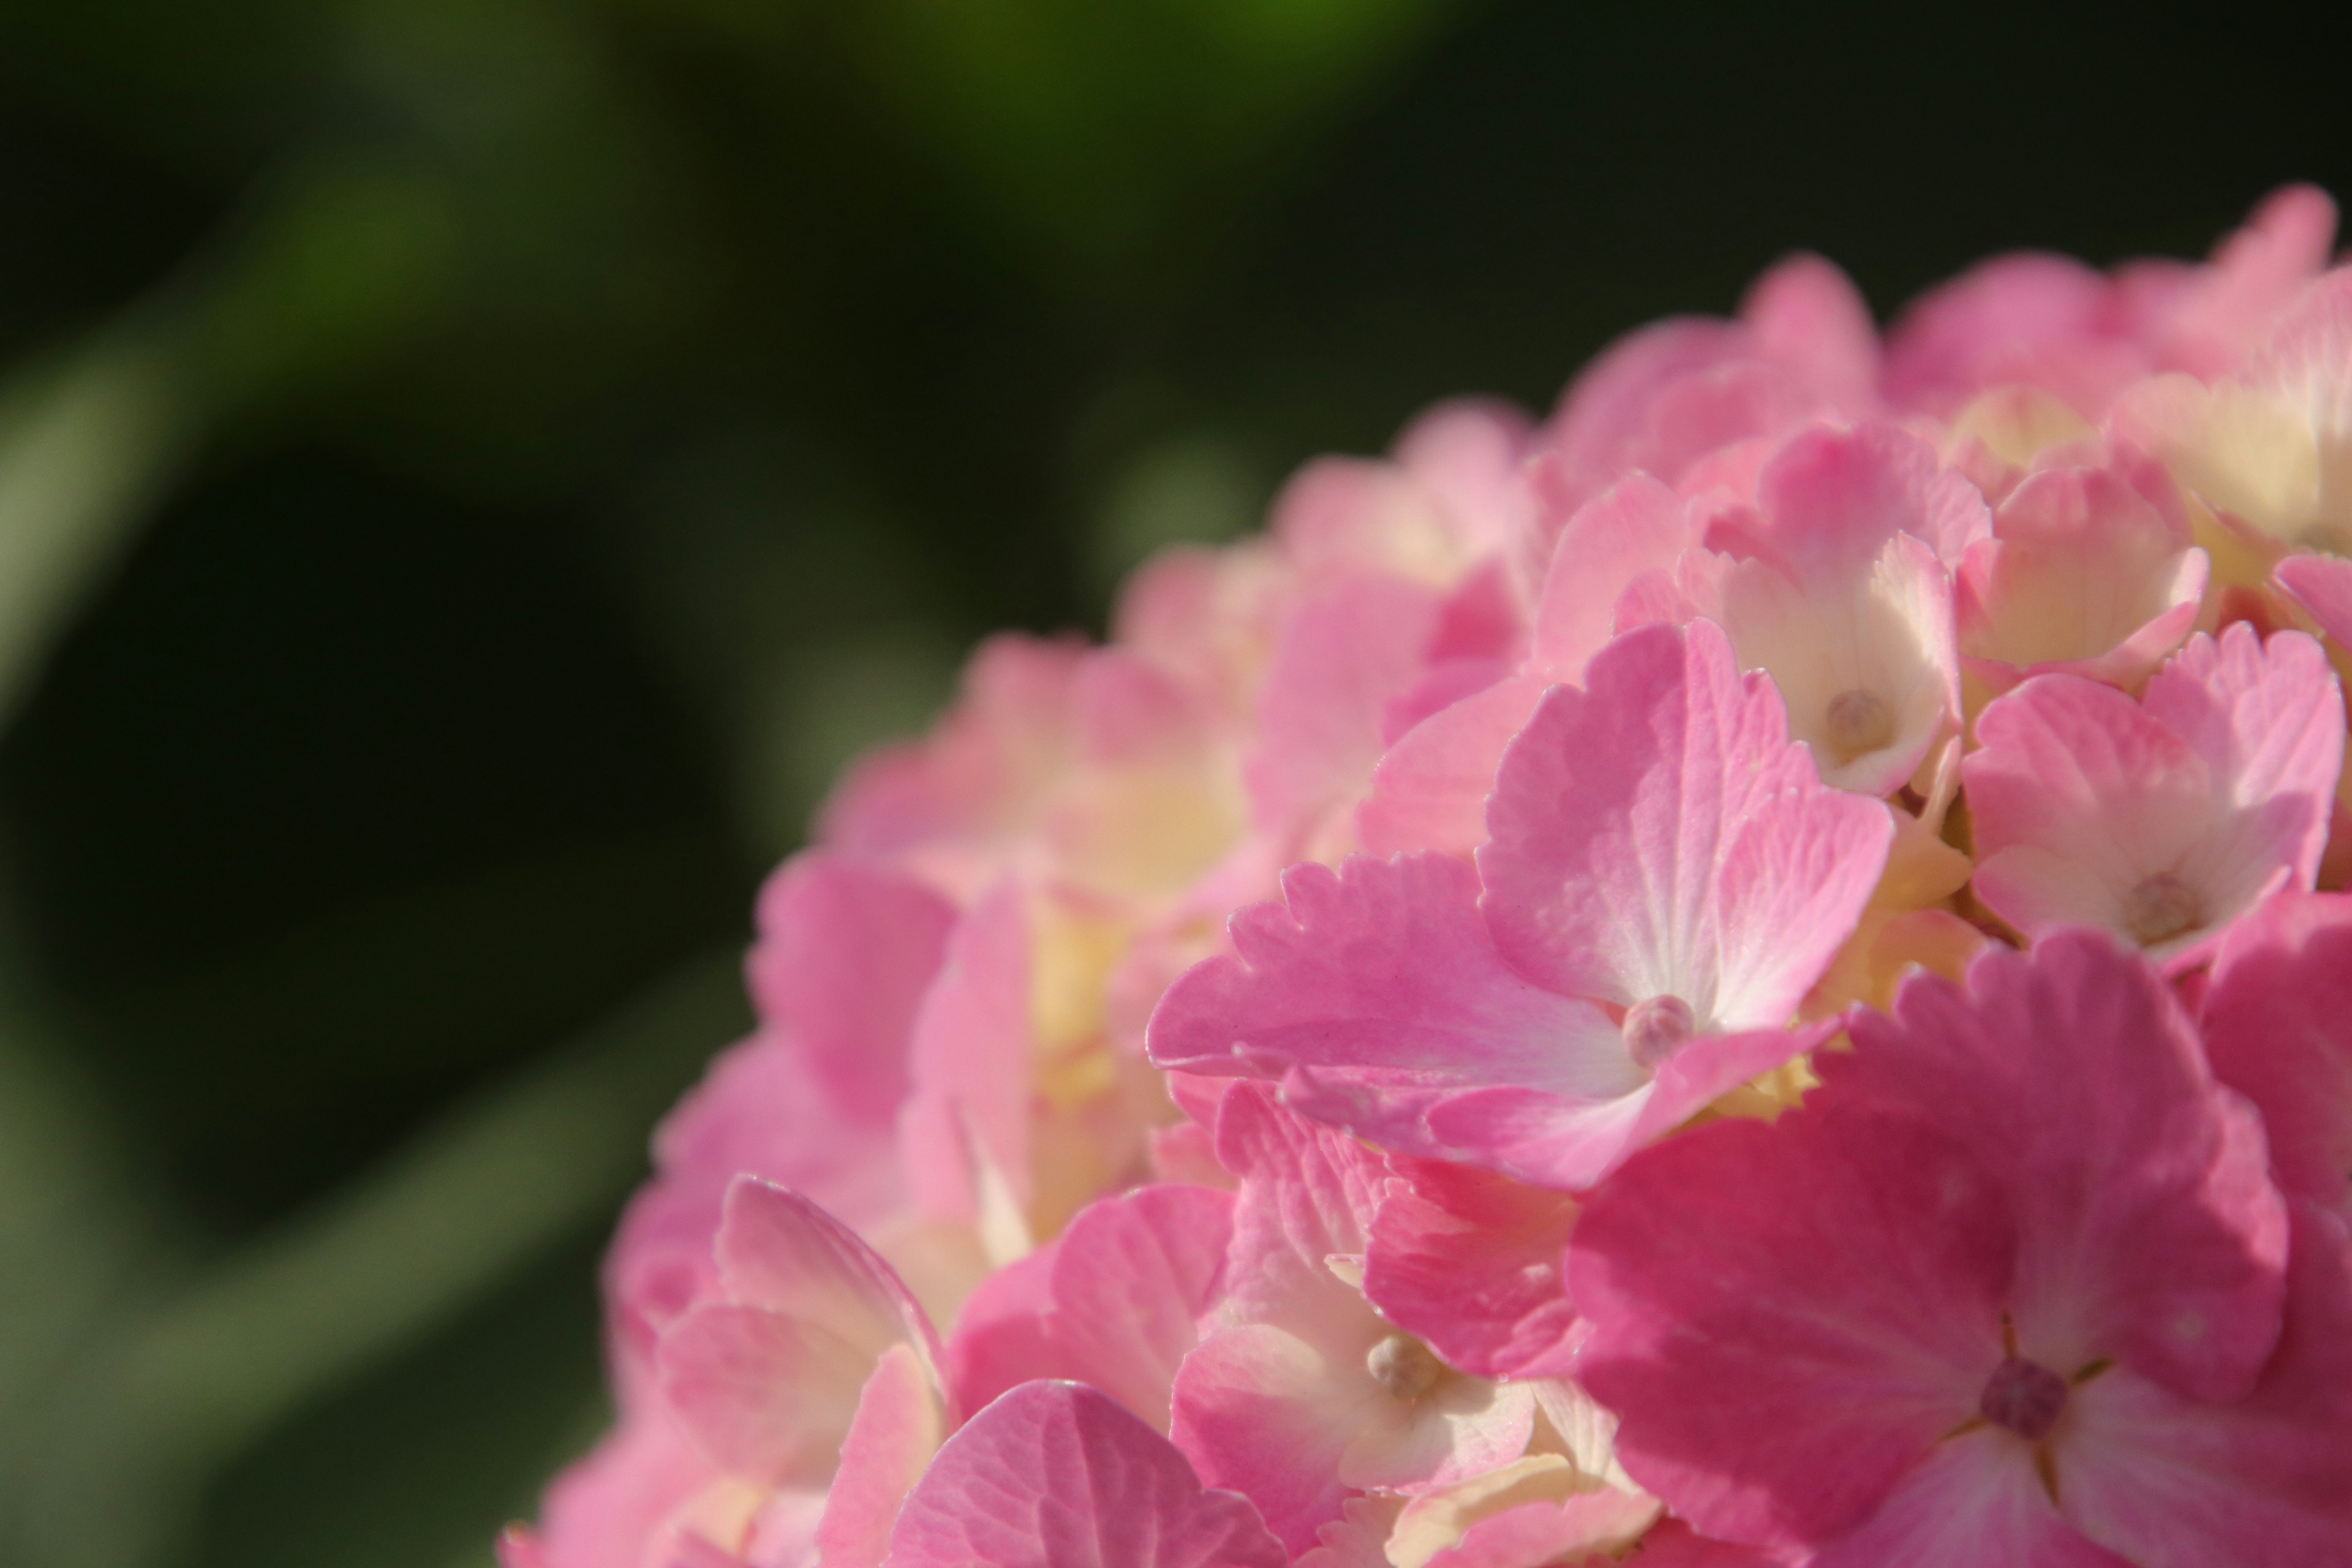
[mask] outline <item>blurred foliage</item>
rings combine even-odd
[[[734,973],[752,893],[845,756],[933,709],[970,639],[996,626],[1098,626],[1116,579],[1155,546],[1249,527],[1283,471],[1317,448],[1371,449],[1428,397],[1481,388],[1540,405],[1611,332],[1671,309],[1727,309],[1748,276],[1798,244],[1836,255],[1882,309],[1993,247],[2195,253],[2281,178],[2352,184],[2325,50],[2277,51],[2261,18],[2001,1],[1957,15],[1843,2],[1782,16],[1718,4],[1614,7],[1498,0],[0,0],[0,1558],[56,1568],[318,1563],[480,1568],[490,1534],[599,1424],[593,1264],[658,1111],[745,1020]]]

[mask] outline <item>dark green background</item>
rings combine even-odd
[[[992,626],[1098,626],[1110,582],[1156,541],[1247,527],[1285,470],[1318,449],[1374,450],[1419,404],[1473,389],[1542,405],[1616,331],[1673,310],[1727,310],[1755,271],[1798,246],[1841,260],[1880,311],[1992,249],[2196,254],[2283,179],[2352,186],[2338,51],[2256,14],[2039,5],[1742,7],[1378,0],[77,0],[0,5],[0,563],[13,527],[68,539],[67,567],[20,570],[28,605],[0,616],[0,1561],[35,1564],[483,1563],[489,1531],[597,1428],[593,1262],[654,1115],[742,1020],[730,973],[754,890],[843,757],[942,700],[961,647]],[[96,435],[31,449],[44,416],[89,405]],[[47,476],[12,512],[10,474]]]

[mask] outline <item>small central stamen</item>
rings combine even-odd
[[[2128,931],[2144,945],[2152,945],[2168,940],[2203,923],[2202,899],[2195,889],[2170,873],[2159,873],[2140,883],[2126,899],[2122,916]]]
[[[1624,1044],[1634,1063],[1652,1072],[1693,1036],[1696,1023],[1689,1004],[1674,994],[1659,994],[1637,1003],[1628,1010],[1621,1028]]]
[[[1829,702],[1826,713],[1827,740],[1838,761],[1846,762],[1887,746],[1895,737],[1895,720],[1891,709],[1876,692],[1857,687],[1838,693]]]
[[[1400,1400],[1413,1400],[1429,1392],[1444,1375],[1447,1368],[1420,1340],[1402,1333],[1391,1333],[1376,1343],[1367,1354],[1366,1369],[1389,1394]]]
[[[1979,1413],[1987,1422],[2036,1443],[2048,1436],[2063,1410],[2068,1395],[2068,1384],[2059,1374],[2034,1362],[2012,1354],[1993,1369],[1979,1398]]]

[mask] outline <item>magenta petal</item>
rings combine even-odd
[[[1477,853],[1494,942],[1519,972],[1553,991],[1630,1005],[1653,995],[1675,994],[1693,1007],[1702,1031],[1776,1027],[1786,1023],[1853,925],[1877,880],[1894,829],[1883,805],[1824,787],[1804,746],[1790,742],[1784,709],[1768,677],[1740,676],[1723,632],[1704,620],[1684,631],[1654,625],[1622,636],[1591,664],[1586,691],[1555,689],[1507,753],[1487,815],[1492,840]]]
[[[1430,1344],[1449,1365],[1490,1379],[1559,1377],[1569,1373],[1579,1319],[1568,1299],[1562,1272],[1568,1237],[1578,1209],[1573,1200],[1484,1171],[1434,1162],[1412,1162],[1390,1185],[1374,1217],[1366,1266],[1364,1294],[1386,1319]]]
[[[2266,1173],[2260,1125],[2242,1101],[2215,1085],[2197,1035],[2170,989],[2146,962],[2096,931],[2074,931],[2047,939],[2031,954],[1990,951],[1969,970],[1968,989],[1917,973],[1898,993],[1893,1019],[1859,1014],[1851,1022],[1856,1050],[1817,1059],[1818,1071],[1835,1092],[1932,1121],[2012,1192],[2021,1246],[2013,1307],[2025,1353],[2070,1369],[2110,1356],[2189,1396],[2233,1398],[2252,1384],[2277,1336],[2286,1246],[2285,1209]]]
[[[907,1502],[890,1540],[889,1568],[1282,1568],[1287,1557],[1247,1500],[1227,1492],[1204,1490],[1180,1452],[1109,1397],[1082,1385],[1040,1382],[1022,1385],[991,1405],[946,1444]]]
[[[1338,874],[1310,864],[1284,874],[1287,905],[1262,904],[1233,920],[1234,954],[1200,964],[1169,990],[1147,1034],[1153,1060],[1162,1067],[1205,1072],[1306,1068],[1309,1076],[1293,1097],[1303,1109],[1386,1146],[1426,1153],[1444,1152],[1422,1130],[1422,1112],[1448,1093],[1491,1084],[1528,1085],[1587,1100],[1612,1100],[1640,1084],[1613,1025],[1595,1007],[1528,984],[1497,957],[1477,909],[1477,877],[1469,866],[1450,857],[1419,853],[1387,862],[1354,856]]]
[[[1580,1377],[1596,1400],[1618,1413],[1617,1454],[1630,1474],[1704,1532],[1762,1545],[1815,1545],[1857,1525],[1975,1405],[1985,1375],[2001,1358],[2000,1314],[2016,1246],[2001,1189],[1925,1121],[1808,1106],[1771,1125],[1738,1120],[1711,1124],[1643,1152],[1592,1197],[1570,1238],[1570,1293],[1594,1327]]]
[[[2352,1209],[2352,895],[2280,893],[2233,928],[2216,958],[2203,1004],[2205,1041],[2215,1076],[2252,1100],[2263,1116],[2273,1169],[2283,1189],[2343,1214]]]

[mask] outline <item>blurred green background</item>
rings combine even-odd
[[[1375,450],[1420,403],[1474,389],[1541,405],[1614,331],[1670,310],[1727,310],[1753,272],[1799,245],[1841,259],[1881,310],[1996,247],[2196,254],[2280,180],[2352,184],[2334,56],[2253,14],[2029,5],[1612,6],[1440,0],[55,0],[0,5],[0,1561],[33,1568],[488,1563],[489,1533],[599,1427],[594,1261],[656,1115],[745,1019],[735,974],[752,891],[850,752],[922,721],[971,638],[995,626],[1098,626],[1110,584],[1156,542],[1247,528],[1285,470],[1317,449]]]

